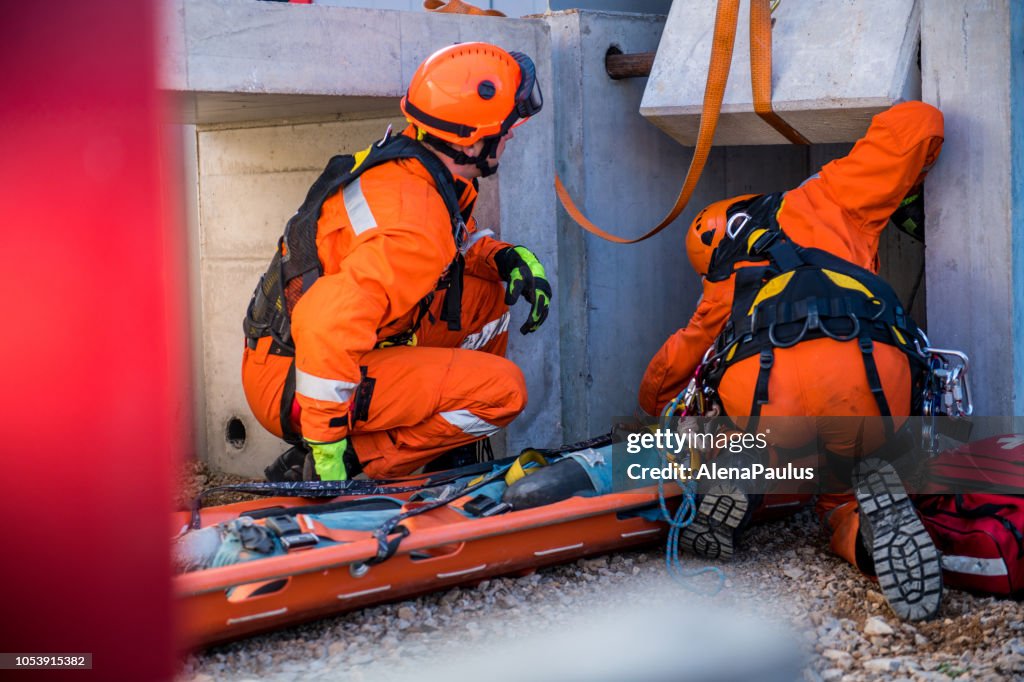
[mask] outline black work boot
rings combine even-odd
[[[860,537],[869,553],[883,594],[893,612],[900,618],[906,620],[924,620],[938,613],[942,595],[942,574],[939,554],[918,515],[895,469],[889,464],[879,459],[869,459],[859,463],[853,473],[854,491],[859,504]]]
[[[431,473],[456,469],[471,465],[486,460],[485,453],[490,450],[489,437],[481,440],[476,441],[453,448],[441,454],[426,464],[423,469],[423,473]]]
[[[698,510],[693,522],[682,530],[681,543],[684,550],[707,559],[731,560],[735,552],[740,534],[750,523],[753,513],[763,500],[763,495],[750,493],[747,488],[751,481],[737,480],[715,480],[710,483],[705,493],[700,497]],[[718,466],[748,468],[765,458],[761,450],[742,453],[727,453],[714,460]]]
[[[276,460],[264,469],[266,479],[270,482],[297,482],[305,480],[304,475],[304,468],[307,457],[311,460],[311,455],[305,445],[301,444],[292,447],[279,456]]]

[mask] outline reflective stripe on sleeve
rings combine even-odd
[[[488,323],[478,332],[467,336],[460,345],[461,349],[478,350],[502,333],[508,330],[510,320],[510,316],[509,312],[505,312],[501,317]]]
[[[349,401],[355,388],[358,387],[356,383],[321,378],[296,369],[296,383],[295,387],[296,393],[306,397],[318,400],[340,403],[344,403]]]
[[[377,222],[366,200],[361,187],[361,179],[357,178],[343,189],[343,197],[346,210],[354,232],[358,235],[369,229],[377,227]]]
[[[468,410],[458,410],[440,413],[441,417],[467,434],[477,436],[488,436],[497,432],[501,428],[488,423]]]

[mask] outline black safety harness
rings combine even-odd
[[[268,336],[272,338],[269,353],[294,358],[295,352],[291,330],[291,314],[295,305],[323,273],[316,242],[317,226],[324,203],[366,171],[385,162],[401,159],[417,159],[431,175],[449,213],[456,255],[434,290],[446,290],[440,319],[447,323],[449,330],[461,330],[461,301],[464,267],[464,249],[468,237],[466,223],[472,210],[472,205],[460,211],[455,179],[438,157],[415,140],[405,136],[391,136],[390,131],[383,139],[357,154],[334,156],[311,187],[298,211],[289,219],[267,271],[262,275],[249,304],[243,326],[248,348],[255,349],[259,340]],[[301,440],[291,427],[290,412],[295,392],[295,368],[293,359],[282,398],[281,423],[285,439],[295,444]],[[384,344],[402,344],[409,340],[427,315],[434,296],[433,290],[420,301],[413,327],[385,340]]]
[[[918,349],[919,331],[890,285],[872,272],[819,249],[802,247],[791,240],[779,226],[776,216],[784,196],[780,193],[760,196],[732,206],[727,213],[727,233],[713,254],[707,277],[710,281],[723,281],[735,275],[735,293],[731,316],[716,341],[704,377],[716,388],[726,370],[737,362],[756,355],[761,361],[749,416],[759,416],[763,405],[769,403],[768,386],[776,348],[788,348],[807,340],[825,338],[858,343],[868,382],[882,416],[891,416],[873,353],[876,342],[897,347],[908,356],[915,396],[921,395],[929,358]],[[742,262],[752,265],[737,267]]]

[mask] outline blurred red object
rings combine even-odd
[[[6,325],[0,337],[0,441],[4,548],[0,571],[0,601],[4,611],[0,651],[14,653],[93,653],[93,670],[74,672],[75,679],[167,680],[175,674],[175,650],[170,583],[168,520],[174,463],[191,449],[188,358],[186,236],[182,225],[178,149],[163,139],[171,129],[159,120],[164,107],[156,88],[155,3],[115,0],[15,3],[5,8],[0,27],[0,62],[4,83],[0,122],[0,216],[3,262],[0,268]],[[68,673],[32,673],[41,679]]]

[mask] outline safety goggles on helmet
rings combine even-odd
[[[535,65],[527,55],[514,51],[508,52],[520,66],[521,76],[521,81],[515,96],[515,107],[514,111],[518,119],[528,119],[541,111],[543,104],[543,97],[537,77]]]

